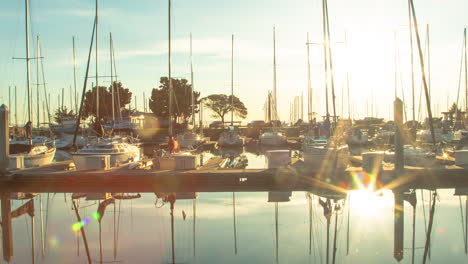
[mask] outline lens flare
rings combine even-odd
[[[86,219],[80,222],[77,222],[72,225],[72,230],[74,231],[78,231],[82,228],[83,228],[85,224],[89,223],[91,220],[90,218],[86,218]]]
[[[101,216],[100,215],[98,212],[94,212],[93,214],[93,218],[96,220],[99,220]]]
[[[59,242],[60,242],[58,238],[59,237],[54,236],[49,239],[49,244],[51,248],[55,248],[58,247]]]

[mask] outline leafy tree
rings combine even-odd
[[[130,104],[132,96],[132,92],[128,88],[124,88],[121,82],[114,82],[113,85],[114,86],[110,87],[99,86],[99,113],[100,119],[103,119],[104,121],[112,119],[112,87],[114,88],[114,109],[116,117],[118,117],[120,111],[124,111],[126,105]],[[93,87],[92,90],[86,92],[84,101],[83,110],[83,118],[87,118],[91,116],[97,117],[96,93],[97,91],[96,87]],[[120,110],[119,107],[119,98],[120,100]]]
[[[241,102],[239,98],[235,96],[233,98],[233,104],[231,108],[231,97],[223,94],[213,94],[205,98],[206,100],[205,105],[215,113],[212,117],[220,117],[222,122],[224,122],[224,116],[228,113],[233,109],[235,115],[243,119],[245,119],[248,113],[246,108],[243,102]]]
[[[176,79],[172,78],[172,85],[174,94],[173,100],[173,114],[174,120],[180,117],[184,117],[186,122],[192,113],[191,96],[191,92],[192,88],[186,79]],[[159,88],[153,88],[150,100],[149,101],[149,107],[154,114],[158,117],[167,120],[169,117],[169,77],[160,77],[160,84]],[[195,109],[195,113],[199,112],[198,111],[198,100],[200,93],[195,91],[194,94]]]
[[[76,118],[76,114],[73,111],[73,110],[68,111],[67,107],[61,107],[56,110],[54,114],[54,121],[59,124],[63,122],[61,121],[64,119],[74,119]]]

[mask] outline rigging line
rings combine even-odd
[[[44,94],[46,105],[47,112],[48,116],[48,121],[50,125],[51,122],[51,117],[49,103],[50,105],[49,99],[48,101],[47,90],[46,86],[45,75],[43,59],[40,59],[41,65],[41,69],[43,85]],[[41,55],[43,54],[42,49],[42,45],[39,45],[39,50]]]

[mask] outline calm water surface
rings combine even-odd
[[[395,245],[394,210],[394,193],[386,190],[377,194],[367,190],[348,192],[338,197],[325,192],[317,193],[294,192],[271,195],[267,192],[219,193],[198,193],[197,199],[177,199],[174,204],[173,215],[173,228],[171,228],[171,205],[152,193],[142,193],[140,198],[129,200],[117,200],[106,207],[100,225],[96,213],[101,200],[74,199],[83,223],[78,222],[70,193],[40,194],[34,198],[34,242],[32,242],[32,219],[27,213],[12,220],[13,241],[13,256],[10,263],[32,263],[32,243],[34,248],[35,263],[88,263],[81,228],[85,231],[91,259],[93,263],[126,263],[172,263],[174,257],[176,263],[327,263],[327,219],[318,199],[335,198],[341,206],[330,215],[329,230],[329,263],[332,263],[336,220],[336,248],[335,263],[398,263],[394,256],[394,246],[404,247],[402,263],[412,263],[413,208],[408,202],[404,202],[403,215],[397,214],[404,219],[403,240]],[[454,196],[454,190],[438,190],[431,236],[430,254],[427,263],[468,263],[464,241],[466,196]],[[416,190],[417,200],[415,222],[414,258],[416,263],[422,262],[430,209],[430,190]],[[214,156],[230,157],[230,167],[265,168],[268,164],[262,150],[226,150],[220,149],[210,153],[204,153],[204,161]],[[12,200],[12,211],[30,200]],[[272,197],[279,195],[289,201],[277,202]],[[174,234],[174,256],[172,249],[171,230]],[[180,198],[187,194],[175,194]],[[40,207],[42,199],[42,222]]]
[[[196,200],[176,200],[174,207],[174,249],[176,263],[276,263],[326,263],[326,234],[327,224],[323,208],[318,204],[319,196],[302,192],[293,192],[289,202],[268,202],[268,193],[236,193],[233,199],[233,193],[199,193]],[[140,198],[132,200],[118,200],[107,207],[101,222],[102,256],[103,263],[117,262],[122,263],[172,263],[170,203],[164,203],[153,194],[147,193]],[[380,197],[361,191],[350,193],[350,198],[338,212],[336,263],[397,263],[393,257],[394,237],[394,205],[392,192],[385,190]],[[35,263],[88,263],[81,233],[76,231],[77,218],[71,202],[71,194],[42,194],[45,257],[42,257],[41,229],[39,196],[34,198],[35,212]],[[430,263],[466,263],[468,259],[464,252],[464,241],[458,196],[453,196],[454,190],[439,190],[433,225]],[[31,217],[26,214],[12,220],[14,254],[11,263],[32,263],[31,232]],[[92,261],[100,263],[99,221],[94,218],[99,201],[90,201],[83,198],[74,201],[78,204],[81,218],[85,221],[84,227]],[[425,225],[429,219],[429,192],[424,190],[424,203],[419,190],[416,215],[415,261],[421,264],[425,239]],[[411,263],[412,227],[412,207],[405,201],[404,216],[404,257],[401,263]],[[330,228],[330,264],[332,257],[335,217],[333,213]],[[26,202],[13,199],[13,210]],[[349,220],[349,243],[346,235]],[[466,198],[462,197],[463,211]],[[194,225],[194,204],[196,216]],[[313,235],[309,241],[310,230]],[[312,209],[309,214],[309,202]]]

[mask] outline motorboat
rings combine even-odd
[[[226,131],[221,134],[218,141],[218,145],[222,147],[239,147],[244,145],[244,140],[239,134],[237,131]]]
[[[141,156],[141,151],[139,147],[130,143],[123,139],[118,137],[112,137],[107,139],[100,139],[97,143],[88,145],[72,154],[73,160],[77,169],[79,170],[96,169],[93,160],[102,160],[103,156],[109,156],[109,167],[114,167],[131,162],[140,160]]]
[[[261,145],[272,146],[280,146],[288,144],[287,143],[287,137],[280,132],[272,131],[269,132],[265,132],[260,135],[259,140],[259,141]]]

